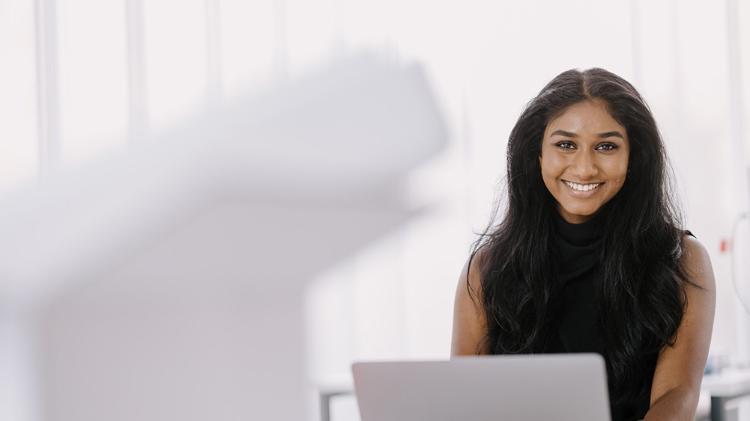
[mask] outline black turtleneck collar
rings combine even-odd
[[[575,224],[565,221],[559,212],[555,212],[555,223],[558,233],[563,241],[573,246],[587,246],[596,241],[602,237],[603,219],[603,212],[600,210],[588,220],[579,224]]]
[[[558,275],[563,284],[573,281],[590,272],[599,262],[603,245],[603,224],[604,220],[603,213],[599,212],[583,223],[575,224],[567,222],[556,211],[554,219],[557,234],[555,242],[558,254]]]

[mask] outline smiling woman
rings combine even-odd
[[[706,250],[683,226],[670,187],[667,159],[657,126],[645,101],[627,81],[610,72],[597,68],[584,71],[571,70],[558,75],[529,103],[511,132],[508,148],[508,208],[501,222],[482,233],[461,275],[456,293],[452,355],[584,352],[597,352],[604,357],[607,369],[612,421],[693,420],[711,336],[715,302],[714,278]]]
[[[588,100],[570,106],[559,116],[552,119],[547,126],[542,142],[542,150],[539,158],[544,184],[558,203],[561,216],[569,223],[580,223],[585,221],[617,194],[624,184],[628,167],[629,147],[626,131],[607,111],[606,104],[600,100]]]

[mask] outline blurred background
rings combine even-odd
[[[631,81],[650,104],[665,140],[688,227],[709,250],[717,281],[717,311],[709,363],[711,371],[746,367],[750,358],[750,239],[747,224],[750,153],[750,4],[736,0],[519,1],[515,2],[392,0],[0,0],[0,420],[319,420],[319,391],[346,391],[351,361],[369,359],[443,359],[449,357],[453,299],[458,276],[477,233],[486,227],[502,189],[507,136],[526,103],[554,76],[570,68],[604,67]],[[330,402],[331,420],[358,420],[354,399],[345,395]]]

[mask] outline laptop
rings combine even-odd
[[[357,362],[352,365],[355,392],[362,421],[579,421],[584,420],[611,421],[604,359],[598,354],[538,354],[534,355],[514,355],[457,357],[447,361],[415,361]]]

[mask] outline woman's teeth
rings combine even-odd
[[[567,185],[574,190],[584,192],[590,191],[598,187],[601,183],[583,184],[575,183],[567,181],[564,181],[566,185]]]

